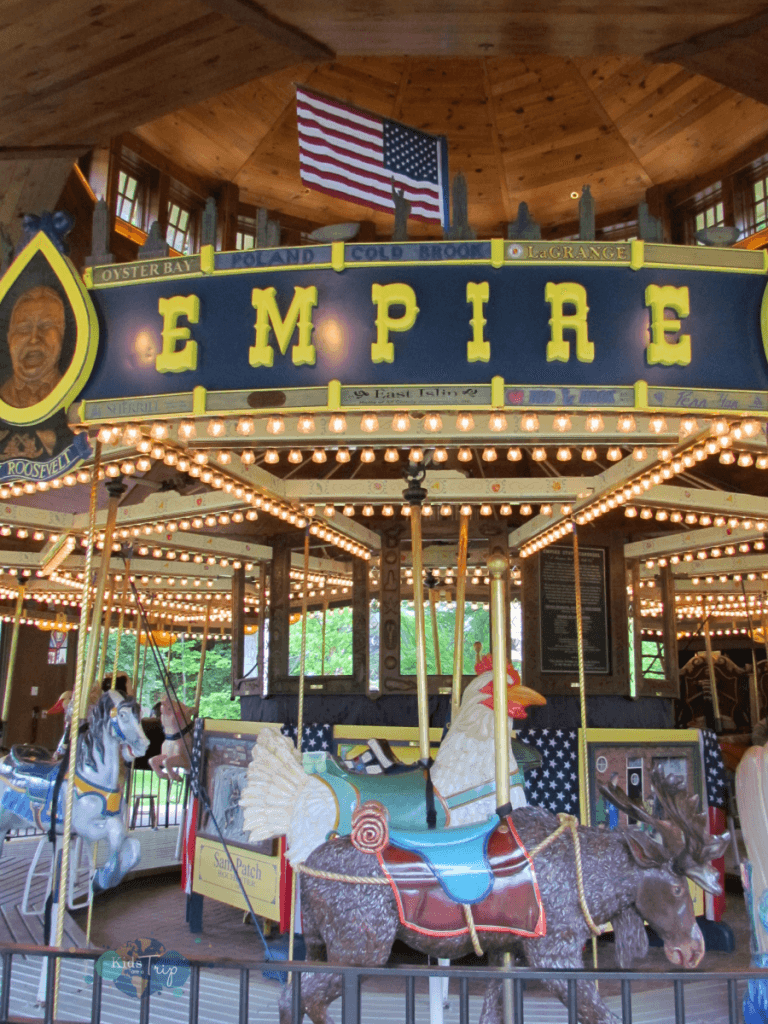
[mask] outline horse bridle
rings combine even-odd
[[[114,731],[120,741],[127,743],[130,742],[123,732],[119,725],[118,716],[120,710],[121,710],[132,702],[128,700],[122,700],[119,705],[114,705],[110,710],[109,715]]]

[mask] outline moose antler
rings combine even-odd
[[[699,801],[696,795],[687,795],[683,779],[674,775],[665,776],[659,767],[652,772],[652,781],[659,801],[669,821],[675,824],[684,838],[684,849],[677,855],[675,866],[679,871],[700,884],[705,889],[716,894],[720,893],[721,889],[717,872],[711,865],[711,861],[722,856],[730,840],[728,833],[712,837],[709,831],[706,812],[698,812]]]
[[[620,810],[624,811],[630,818],[634,818],[652,826],[662,838],[662,844],[669,857],[675,859],[684,851],[686,845],[684,835],[681,829],[671,822],[659,820],[647,811],[643,804],[638,800],[631,798],[618,786],[614,784],[607,785],[599,784],[599,791]]]
[[[660,820],[649,813],[639,801],[632,799],[616,785],[599,785],[600,792],[626,814],[653,826],[662,838],[662,844],[672,861],[675,872],[690,878],[711,893],[718,894],[722,891],[717,873],[710,862],[722,855],[730,840],[728,833],[714,837],[709,833],[706,813],[698,813],[698,797],[687,795],[683,777],[675,775],[665,775],[658,766],[653,770],[651,778],[658,800],[666,815],[666,820]]]

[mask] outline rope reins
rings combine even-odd
[[[541,842],[528,852],[528,856],[532,859],[542,852],[565,832],[570,832],[574,848],[577,888],[581,912],[592,934],[597,936],[606,932],[610,925],[596,925],[587,906],[586,895],[584,888],[583,869],[580,842],[578,834],[579,821],[572,815],[561,813],[557,815],[561,824]],[[294,871],[312,877],[334,882],[344,882],[353,884],[390,885],[389,878],[381,876],[350,876],[308,867],[304,862],[292,866]],[[476,956],[481,956],[483,952],[475,926],[470,904],[461,904]]]

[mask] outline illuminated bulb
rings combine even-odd
[[[327,457],[326,452],[322,449],[315,448],[312,453],[311,457],[313,462],[319,464],[325,463],[327,461]]]
[[[463,462],[467,462],[471,461],[472,457],[472,453],[470,449],[466,447],[461,447],[458,451],[457,456],[458,460]]]
[[[460,514],[463,516],[468,517],[472,515],[472,509],[471,505],[467,504],[462,504],[460,508]]]
[[[169,431],[168,424],[163,422],[154,422],[150,428],[150,437],[154,440],[158,441],[167,439],[169,435]]]
[[[343,515],[350,517],[354,516],[355,512],[355,507],[351,504],[346,504],[343,508]]]
[[[253,450],[248,449],[244,449],[240,454],[240,460],[243,465],[252,465],[255,461],[255,454]]]
[[[287,458],[289,463],[296,464],[300,464],[303,460],[303,456],[300,450],[296,449],[291,449],[288,454]]]
[[[534,413],[526,413],[521,416],[521,429],[527,432],[536,432],[539,428],[539,423],[538,416]]]
[[[408,518],[411,514],[411,509],[410,505],[403,505],[401,508],[401,515]]]
[[[722,451],[719,457],[719,462],[726,465],[733,464],[736,460],[734,453],[728,449]]]
[[[711,433],[716,437],[720,437],[727,433],[728,429],[728,422],[723,418],[721,417],[714,420],[711,425]]]
[[[497,453],[495,448],[491,447],[484,448],[481,456],[483,461],[490,462],[497,460]]]
[[[753,465],[754,461],[752,455],[746,452],[742,452],[739,456],[737,462],[740,467],[747,467]]]
[[[585,423],[586,429],[591,432],[598,432],[604,430],[604,423],[602,415],[599,413],[591,413],[586,416]]]
[[[632,454],[632,458],[638,461],[644,461],[647,457],[647,452],[646,448],[642,446],[638,446],[633,449]]]
[[[274,449],[267,449],[264,455],[264,459],[265,463],[270,464],[277,464],[279,461],[279,453]]]
[[[741,424],[741,431],[744,437],[750,438],[756,436],[760,431],[760,422],[754,419],[744,419]]]
[[[394,509],[392,505],[384,505],[382,508],[382,515],[386,517],[392,517],[394,514]]]
[[[622,460],[622,454],[621,449],[615,446],[611,446],[608,450],[606,454],[607,461],[616,462]]]
[[[207,425],[207,433],[212,437],[220,437],[224,435],[226,431],[226,427],[224,421],[218,418],[214,418],[209,421]]]
[[[428,413],[424,418],[423,425],[424,423],[424,429],[431,432],[435,432],[442,429],[442,420],[439,414],[435,413]]]
[[[446,517],[452,515],[452,510],[451,506],[447,504],[443,504],[440,508],[440,515]]]
[[[285,429],[285,423],[282,417],[277,415],[273,415],[267,420],[266,431],[272,435],[277,435],[283,433]]]
[[[552,506],[548,504],[544,504],[540,506],[539,511],[540,515],[547,517],[552,515]]]
[[[649,420],[649,426],[652,432],[659,434],[667,430],[667,424],[665,418],[659,414],[654,414]]]
[[[520,511],[521,515],[527,516],[532,514],[532,506],[529,504],[522,504],[520,507]]]
[[[408,412],[398,412],[393,415],[392,424],[392,429],[401,432],[406,431],[410,425],[410,418]]]
[[[497,432],[504,431],[507,427],[507,419],[504,413],[499,411],[494,411],[489,418],[489,426],[490,430]]]
[[[471,430],[474,426],[474,418],[470,412],[462,412],[457,415],[456,424],[457,428],[462,431],[466,431]]]
[[[501,516],[508,516],[512,515],[513,510],[511,504],[505,503],[500,506],[499,512]]]
[[[679,434],[680,438],[685,438],[695,433],[698,429],[698,423],[695,417],[689,415],[684,417],[680,420],[679,427]]]
[[[328,424],[328,429],[332,432],[337,434],[342,433],[346,430],[346,418],[344,414],[338,413],[333,413],[329,419]]]
[[[625,517],[630,518],[637,517],[638,513],[637,509],[633,506],[627,506],[624,511]]]
[[[335,517],[336,511],[335,506],[328,504],[323,508],[323,513],[326,517],[331,518]]]
[[[371,448],[363,448],[360,453],[360,458],[361,462],[366,463],[373,463],[375,460],[375,451]]]
[[[414,462],[419,462],[423,461],[424,455],[423,451],[419,448],[412,448],[409,452],[409,461]]]
[[[666,521],[668,518],[668,511],[661,509],[657,510],[655,518],[659,521]]]
[[[569,431],[572,425],[570,416],[565,413],[559,413],[554,418],[553,425],[556,430],[562,432]]]
[[[547,457],[546,450],[542,447],[534,447],[531,453],[531,457],[533,461],[540,462],[545,461]]]
[[[597,456],[596,451],[594,447],[588,446],[583,449],[581,455],[582,460],[587,461],[595,461]]]
[[[433,461],[437,463],[442,463],[448,460],[448,454],[447,449],[440,447],[434,450],[433,455]]]
[[[488,516],[492,515],[492,506],[487,503],[483,503],[480,507],[480,514],[484,516]]]
[[[427,504],[421,507],[421,513],[422,517],[428,517],[433,514],[433,510],[432,506]]]
[[[756,469],[764,470],[768,468],[768,456],[764,455],[759,455],[756,461]]]
[[[222,465],[226,465],[230,464],[232,459],[232,455],[230,451],[226,450],[223,450],[218,452],[216,456],[216,460]]]
[[[653,511],[648,508],[643,508],[640,512],[640,518],[647,520],[653,518]]]
[[[519,447],[513,447],[508,450],[507,455],[507,459],[510,461],[520,461],[522,458],[522,453]]]
[[[373,506],[369,504],[363,506],[362,511],[362,515],[368,517],[373,516],[374,512]]]
[[[393,448],[386,448],[384,458],[386,462],[393,463],[399,461],[399,453],[397,449]]]
[[[631,414],[621,414],[617,420],[617,427],[619,431],[627,433],[632,432],[636,430],[636,422],[634,416]]]
[[[558,461],[569,461],[571,458],[571,452],[569,448],[565,447],[561,447],[557,449],[556,457]]]

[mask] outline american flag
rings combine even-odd
[[[324,724],[312,723],[303,725],[303,737],[302,752],[309,751],[315,751],[330,750],[332,737],[332,724]],[[281,732],[295,743],[297,735],[297,725],[290,723],[286,723],[281,728]]]
[[[553,728],[522,728],[517,731],[517,739],[538,749],[542,758],[541,767],[525,773],[525,791],[529,803],[546,809],[555,814],[564,813],[579,816],[578,757],[578,734],[576,730]]]
[[[411,204],[410,218],[449,225],[447,140],[442,136],[433,136],[300,87],[296,91],[301,179],[309,187],[354,202],[387,212],[394,212],[393,184]]]
[[[726,807],[727,802],[726,779],[725,768],[722,757],[722,752],[715,733],[710,730],[702,730],[704,753],[704,766],[707,801],[710,808],[716,807],[721,808]]]

